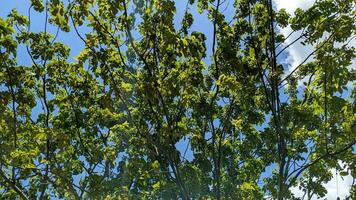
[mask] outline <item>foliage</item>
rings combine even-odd
[[[355,48],[350,45],[355,36],[355,0],[319,0],[308,10],[299,9],[292,15],[284,10],[275,11],[272,0],[237,0],[231,3],[235,11],[231,21],[223,9],[228,2],[217,0],[189,0],[184,14],[178,25],[175,2],[171,0],[88,0],[84,1],[32,0],[28,15],[22,15],[14,9],[5,19],[0,18],[0,199],[218,199],[296,199],[289,189],[298,186],[309,196],[325,197],[326,191],[322,184],[331,179],[330,168],[349,171],[339,175],[356,177],[354,147],[356,141],[355,88]],[[288,63],[283,62],[289,48],[295,41],[315,48],[308,58],[293,70],[288,70]],[[60,42],[57,36],[65,32],[73,33],[85,46],[74,60],[70,53],[71,46]],[[195,9],[210,20],[212,37],[194,29]],[[31,15],[33,11],[45,14],[45,30],[31,30]],[[302,34],[291,44],[287,44],[286,37],[278,30],[289,26],[294,30],[293,34]],[[19,46],[25,46],[29,58],[26,67],[17,64]],[[49,27],[57,27],[57,33],[50,33]],[[81,26],[90,31],[81,33]],[[355,184],[350,195],[355,195]]]

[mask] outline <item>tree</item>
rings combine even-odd
[[[170,0],[92,0],[84,1],[32,0],[27,14],[23,15],[14,9],[5,19],[0,18],[0,180],[1,199],[49,199],[53,198],[78,199],[297,199],[289,188],[299,186],[309,200],[313,196],[324,197],[327,191],[321,184],[331,179],[330,168],[345,169],[355,178],[355,160],[354,149],[356,140],[355,89],[355,47],[349,44],[355,38],[355,0],[318,0],[307,10],[298,9],[292,16],[284,10],[276,10],[272,0],[239,0],[235,1],[205,0],[189,0],[179,25],[174,23],[177,18],[175,2]],[[296,42],[312,46],[314,50],[304,61],[291,70],[281,57],[286,56],[289,47]],[[58,41],[58,35],[64,32],[74,33],[85,46],[75,60],[71,62],[70,46]],[[193,29],[195,9],[210,20],[212,37]],[[31,30],[31,15],[33,11],[45,14],[44,31]],[[17,65],[17,53],[21,45],[25,46],[28,57],[28,66]],[[233,5],[235,12],[229,21],[224,7]],[[290,25],[293,31],[289,36],[282,35],[279,30]],[[294,42],[287,44],[286,38],[293,34],[300,34]],[[272,166],[273,171],[266,175],[265,171]],[[49,27],[57,29],[56,33],[50,33]],[[355,184],[349,198],[355,195]],[[89,31],[80,31],[84,27]]]

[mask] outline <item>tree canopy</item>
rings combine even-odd
[[[331,168],[341,171],[340,176],[356,176],[356,162],[355,153],[356,131],[355,47],[349,44],[356,38],[356,0],[318,0],[307,10],[298,9],[292,14],[283,9],[277,10],[273,0],[186,0],[183,16],[177,25],[176,2],[172,0],[31,0],[27,13],[21,13],[14,9],[4,18],[0,18],[0,199],[279,199],[302,199],[291,192],[291,187],[299,187],[306,199],[325,196],[327,190],[321,185],[332,178]],[[295,42],[310,46],[313,50],[304,61],[293,67],[287,62],[288,50]],[[70,53],[72,45],[61,42],[57,36],[64,32],[72,32],[84,46],[79,55],[72,57]],[[209,38],[202,32],[193,28],[196,18],[198,12],[210,21],[209,29],[213,36]],[[18,65],[18,51],[22,45],[28,55],[27,65]],[[45,14],[43,21],[31,21],[34,12]],[[30,26],[36,23],[44,23],[44,30],[35,30]],[[356,186],[352,184],[349,199],[356,197]],[[292,31],[289,35],[283,35],[280,30],[290,26]],[[226,13],[226,6],[232,7],[234,13]],[[287,42],[292,35],[298,35],[294,41]],[[49,31],[49,27],[56,27],[56,32]]]

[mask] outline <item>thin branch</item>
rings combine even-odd
[[[288,188],[292,186],[301,173],[312,166],[325,159],[327,159],[333,156],[339,155],[340,154],[344,152],[353,147],[356,143],[356,141],[354,141],[347,145],[343,148],[332,153],[327,153],[323,155],[311,162],[306,165],[291,172],[287,177],[287,179],[291,177],[295,172],[297,174],[293,176],[289,184],[288,183]]]
[[[291,77],[299,68],[300,67],[307,61],[308,61],[311,56],[312,56],[318,51],[327,43],[330,41],[333,36],[333,34],[325,41],[324,41],[322,45],[321,45],[317,48],[304,59],[294,70],[283,79],[280,81],[278,85],[279,85]]]
[[[17,194],[24,200],[28,200],[28,199],[26,195],[23,190],[18,187],[15,182],[11,181],[4,173],[0,168],[0,177],[5,180],[6,183],[9,184],[9,185],[12,189],[16,191]]]
[[[303,37],[305,36],[304,31],[303,31],[301,35],[289,44],[287,45],[281,50],[277,53],[276,57],[277,57],[282,53],[288,48],[294,44]]]

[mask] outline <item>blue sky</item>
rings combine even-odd
[[[28,9],[30,6],[30,0],[1,0],[0,5],[0,17],[6,17],[11,10],[15,8],[20,13],[28,17]],[[71,58],[79,54],[79,52],[83,49],[84,45],[82,41],[78,38],[76,34],[73,32],[66,33],[60,30],[57,40],[62,42],[65,44],[70,46],[71,50]],[[38,32],[44,31],[45,13],[39,13],[31,9],[31,31]],[[25,49],[25,45],[20,45],[18,52],[17,60],[19,65],[29,65],[30,58]],[[48,28],[48,32],[55,35],[57,28],[53,26],[49,25]]]

